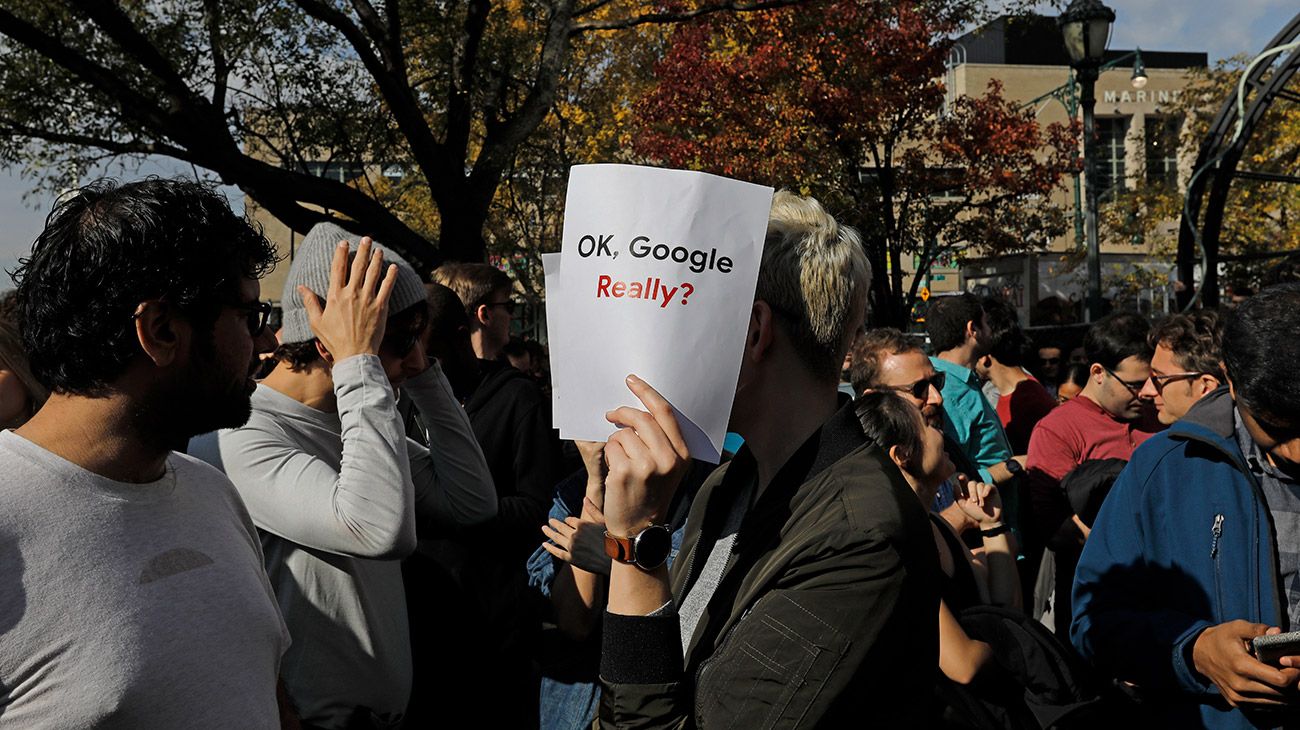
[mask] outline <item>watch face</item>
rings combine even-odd
[[[653,526],[644,530],[636,537],[635,546],[635,563],[643,569],[650,570],[657,568],[665,562],[671,550],[671,534],[665,526]]]

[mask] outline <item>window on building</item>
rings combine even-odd
[[[1109,193],[1117,192],[1126,188],[1126,164],[1125,143],[1130,121],[1128,117],[1100,117],[1095,120],[1097,137],[1096,148],[1097,155],[1096,170],[1099,197],[1105,197]]]
[[[302,171],[310,175],[344,183],[362,177],[365,173],[364,165],[356,163],[351,163],[331,161],[313,161],[305,163],[302,167]]]
[[[1148,116],[1145,120],[1145,148],[1146,180],[1148,184],[1172,189],[1176,188],[1178,179],[1178,157],[1179,137],[1182,121],[1180,117],[1160,117]]]

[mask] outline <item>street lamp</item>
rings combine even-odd
[[[1058,20],[1081,93],[1080,98],[1083,114],[1084,156],[1084,171],[1086,202],[1085,223],[1087,246],[1088,291],[1087,295],[1089,321],[1095,321],[1101,317],[1102,302],[1101,297],[1100,257],[1098,231],[1098,196],[1094,146],[1095,128],[1094,114],[1095,104],[1095,87],[1116,13],[1098,0],[1072,0]]]
[[[1141,56],[1140,47],[1134,51],[1135,57],[1132,73],[1130,81],[1134,89],[1140,90],[1145,88],[1149,79]]]

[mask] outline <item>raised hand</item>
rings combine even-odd
[[[336,248],[331,267],[330,284],[324,305],[317,295],[305,286],[298,287],[313,332],[332,360],[336,362],[358,354],[376,354],[383,338],[388,312],[388,302],[397,279],[397,265],[390,265],[385,274],[382,251],[372,249],[372,239],[365,237],[360,241],[355,258],[349,267],[349,246],[342,240]]]
[[[556,557],[569,563],[576,568],[597,574],[608,575],[611,561],[604,549],[605,526],[602,513],[587,499],[584,504],[583,518],[570,516],[563,521],[552,518],[541,530],[553,542],[543,543],[543,548]]]
[[[1000,522],[1002,518],[1002,503],[996,486],[988,483],[971,481],[964,475],[958,475],[957,479],[959,492],[956,496],[956,502],[964,514],[979,525],[988,525]]]
[[[645,407],[646,411],[623,406],[606,414],[607,420],[621,428],[607,440],[604,452],[608,470],[605,482],[605,501],[603,508],[608,530],[615,535],[630,535],[652,524],[662,524],[673,495],[689,463],[689,453],[670,404],[648,384],[632,374],[627,379],[628,386]]]

